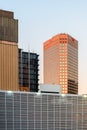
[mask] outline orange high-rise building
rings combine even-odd
[[[48,40],[49,41],[44,42],[44,83],[55,84],[60,84],[62,87],[62,93],[66,93],[77,94],[78,92],[78,41],[69,35],[67,34],[59,34]]]
[[[17,45],[18,41],[18,20],[14,19],[14,15],[13,12],[8,11],[0,10],[0,90],[18,90],[18,43]]]

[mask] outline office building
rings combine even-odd
[[[0,91],[0,130],[87,130],[87,95],[65,94],[54,94],[40,93],[42,94],[27,92],[18,92],[4,91]]]
[[[39,63],[38,57],[39,55],[35,53],[27,52],[26,52],[21,49],[19,49],[19,90],[24,91],[38,92],[38,87],[39,75],[39,71],[38,67],[39,65],[38,61]]]
[[[14,91],[18,90],[18,20],[16,19],[14,19],[14,13],[9,11],[1,10],[0,11],[0,90],[16,90]]]
[[[62,93],[68,94],[66,93],[77,94],[78,92],[78,41],[74,38],[71,36],[67,34],[59,34],[44,42],[44,83],[47,84],[60,84],[62,87]]]

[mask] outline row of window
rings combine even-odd
[[[62,49],[58,51],[60,51],[60,53],[64,52],[64,54],[68,54],[66,52],[68,51],[64,49]]]
[[[59,38],[59,40],[67,40],[67,38]]]
[[[61,81],[64,82],[65,81],[66,83],[67,79],[62,79],[64,78],[60,79],[60,83]]]

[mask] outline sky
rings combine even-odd
[[[40,81],[38,82],[43,83],[43,42],[44,42],[52,37],[57,34],[62,33],[67,33],[71,35],[73,37],[78,40],[79,50],[78,57],[79,55],[79,94],[87,94],[87,48],[87,0],[0,0],[0,9],[11,11],[15,12],[14,13],[14,17],[19,20],[19,41],[18,43],[20,48],[22,48],[26,51],[31,50],[29,51],[35,52],[39,54],[39,60],[40,67],[39,65],[40,73],[39,71],[40,77],[39,75]]]

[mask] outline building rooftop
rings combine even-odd
[[[14,15],[14,13],[10,11],[2,10],[0,10],[0,17],[4,17],[11,18],[13,19]]]
[[[73,97],[83,97],[87,99],[87,94],[61,94],[49,93],[45,93],[33,92],[19,91],[12,91],[8,90],[10,91],[4,90],[0,90],[0,94],[1,92],[4,93],[9,93],[7,94],[11,95],[15,93],[24,94],[28,94],[33,95],[31,94],[39,96],[40,95],[53,95],[65,97],[70,97],[68,96]]]

